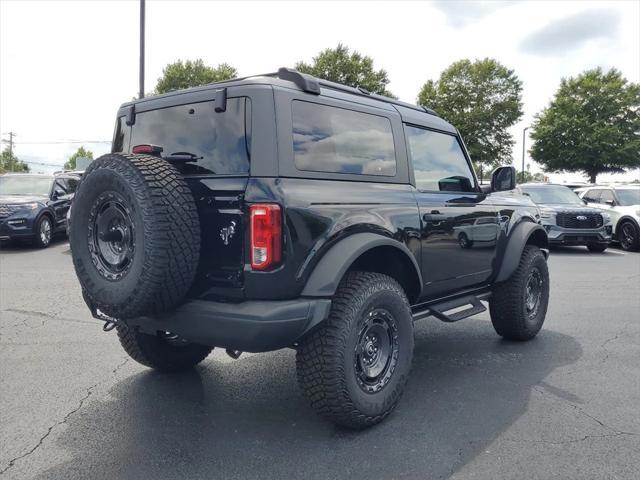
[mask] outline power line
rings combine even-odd
[[[110,140],[68,140],[70,141],[62,140],[57,140],[53,141],[42,141],[24,142],[22,141],[18,142],[14,142],[15,144],[20,145],[28,145],[41,144],[45,145],[52,144],[95,144],[100,143],[109,144],[113,142]]]

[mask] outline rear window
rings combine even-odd
[[[177,106],[137,113],[131,130],[130,151],[135,145],[148,144],[157,145],[163,148],[162,156],[183,153],[193,154],[195,160],[177,165],[183,173],[228,175],[233,174],[248,174],[250,161],[250,100],[245,97],[228,99],[225,112],[214,112],[214,102],[204,102]],[[116,130],[116,141],[120,140]],[[120,127],[125,122],[118,122]]]
[[[298,169],[307,171],[384,176],[396,176],[396,161],[391,124],[388,118],[335,107],[300,101],[292,101],[293,143],[295,164]]]

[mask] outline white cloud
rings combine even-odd
[[[423,82],[436,78],[447,65],[461,58],[493,57],[514,70],[524,82],[525,118],[512,129],[517,142],[514,149],[515,164],[520,165],[522,128],[531,123],[533,115],[547,104],[562,78],[596,66],[619,68],[631,81],[640,82],[640,3],[622,1],[584,2],[515,2],[506,8],[476,7],[453,1],[452,14],[468,19],[457,27],[451,26],[451,15],[443,15],[442,4],[397,1],[385,3],[339,2],[256,2],[148,1],[147,6],[147,91],[151,90],[165,65],[177,59],[203,58],[207,64],[229,63],[237,67],[241,75],[268,72],[309,59],[323,49],[341,43],[373,57],[378,68],[386,68],[392,81],[388,88],[405,101],[414,102]],[[61,165],[78,145],[58,146],[28,145],[21,142],[69,139],[111,140],[117,106],[135,96],[138,89],[138,1],[51,1],[0,1],[0,132],[17,131],[16,153],[21,156]],[[592,42],[566,56],[523,54],[519,48],[524,39],[553,22],[594,9],[603,9],[620,18],[615,35],[606,42]],[[84,145],[96,151],[104,145]]]

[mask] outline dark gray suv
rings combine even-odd
[[[604,252],[611,241],[612,227],[610,215],[600,209],[587,205],[581,198],[568,187],[560,185],[536,183],[518,185],[518,190],[529,197],[540,207],[542,223],[547,232],[550,244],[568,246],[572,245],[585,246],[592,252]]]

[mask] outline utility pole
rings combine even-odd
[[[2,140],[3,143],[8,143],[9,145],[9,154],[8,167],[8,171],[12,172],[13,170],[13,137],[17,135],[12,131],[7,133],[8,137],[9,135],[9,140]]]
[[[525,146],[526,132],[529,128],[529,126],[528,126],[523,129],[523,139],[522,144],[523,142],[522,151],[522,174],[521,172],[522,178],[522,183],[524,183],[525,179]]]
[[[140,0],[140,49],[139,72],[139,98],[144,98],[144,79],[145,57],[145,0]]]

